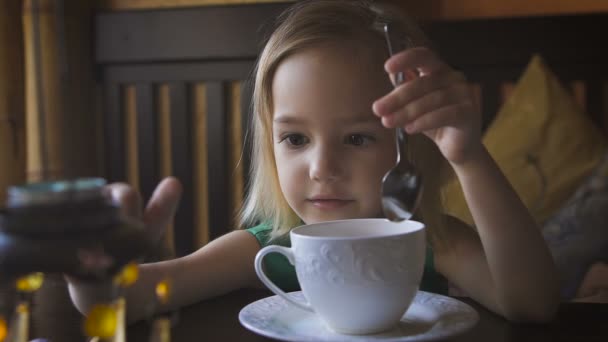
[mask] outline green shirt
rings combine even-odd
[[[270,253],[264,259],[264,270],[269,279],[285,292],[288,292],[300,290],[294,266],[288,261],[286,257],[278,253]],[[427,245],[425,264],[423,276],[420,286],[420,290],[443,294],[447,294],[448,288],[446,279],[434,269],[433,251]],[[272,228],[269,224],[260,224],[260,225],[247,229],[248,232],[255,236],[262,248],[272,244],[287,247],[291,247],[291,243],[288,235],[274,240],[270,243],[270,235]]]

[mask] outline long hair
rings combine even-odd
[[[252,160],[250,174],[250,184],[245,203],[241,211],[241,226],[246,227],[263,222],[272,225],[272,238],[284,235],[301,222],[284,197],[280,187],[273,150],[272,120],[273,113],[272,82],[277,68],[287,57],[309,48],[347,42],[355,42],[377,54],[377,59],[382,62],[389,57],[384,37],[378,28],[378,20],[388,17],[372,3],[367,1],[318,0],[298,2],[285,11],[278,19],[276,28],[268,40],[257,62],[253,94],[252,149]],[[409,137],[408,156],[423,173],[423,183],[424,189],[418,219],[425,221],[431,242],[437,241],[438,232],[443,225],[441,218],[440,181],[440,173],[443,158],[433,142],[421,134]],[[391,20],[397,20],[407,35],[409,42],[417,46],[429,46],[428,40],[417,26],[402,13],[390,13]]]

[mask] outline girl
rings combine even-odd
[[[422,289],[436,288],[442,277],[432,277],[434,268],[445,278],[492,311],[516,321],[546,321],[551,319],[558,305],[558,284],[552,258],[534,221],[481,143],[480,116],[465,78],[442,62],[429,47],[422,34],[403,18],[401,23],[414,47],[389,58],[384,36],[377,29],[378,15],[366,1],[300,1],[280,17],[279,24],[267,43],[258,61],[254,92],[254,148],[251,175],[252,185],[242,212],[243,230],[236,230],[217,239],[190,255],[173,260],[141,265],[139,281],[128,291],[129,319],[139,319],[148,314],[145,303],[154,301],[153,285],[164,277],[170,277],[173,285],[171,301],[158,310],[172,309],[240,288],[261,286],[254,271],[253,260],[260,248],[269,243],[289,244],[287,232],[297,225],[329,220],[382,216],[380,194],[381,178],[395,163],[394,127],[403,127],[410,136],[409,156],[424,175],[424,192],[418,218],[428,226],[429,243],[428,270]],[[177,181],[169,177],[159,185],[142,216],[152,235],[162,236],[162,228],[172,220],[181,189]],[[439,191],[442,167],[451,167],[460,181],[475,221],[475,230],[455,218],[441,215]],[[70,293],[75,304],[83,313],[106,292],[103,288],[70,280]],[[298,288],[295,274],[283,260],[269,259],[265,269],[286,291]],[[110,187],[114,197],[131,216],[139,216],[139,196],[123,183]],[[390,81],[397,73],[416,70],[419,75],[394,88]]]

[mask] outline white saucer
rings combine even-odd
[[[402,342],[409,341],[426,341],[444,338],[458,334],[472,328],[477,322],[479,317],[476,311],[470,306],[453,298],[419,290],[410,307],[397,326],[389,331],[372,335],[347,335],[336,333],[328,329],[320,319],[314,314],[295,307],[278,296],[271,296],[252,303],[243,308],[239,314],[239,320],[244,327],[258,334],[272,338],[287,341],[396,341]],[[299,300],[304,301],[303,294],[299,291],[288,294]]]

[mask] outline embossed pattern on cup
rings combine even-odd
[[[357,281],[363,286],[372,286],[379,283],[399,285],[399,277],[405,276],[410,279],[415,278],[407,259],[408,251],[402,248],[402,241],[397,238],[394,239],[384,239],[373,244],[369,244],[365,241],[352,242],[347,244],[333,243],[323,243],[318,250],[308,250],[302,253],[301,257],[297,259],[298,277],[315,277],[317,281],[322,280],[327,286],[340,286]]]

